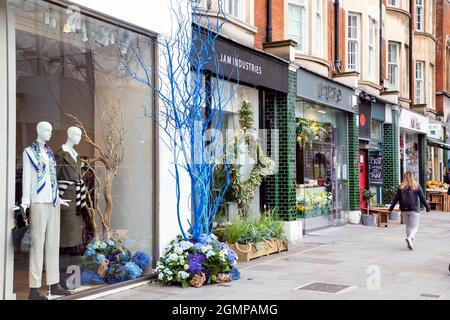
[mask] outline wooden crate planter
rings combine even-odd
[[[240,261],[249,261],[252,259],[257,258],[263,256],[267,256],[274,253],[279,253],[283,251],[287,251],[288,249],[287,245],[284,241],[277,239],[273,239],[265,242],[264,246],[260,250],[256,250],[256,246],[254,243],[246,244],[237,244],[239,243],[231,244],[227,245],[234,251],[235,251]]]

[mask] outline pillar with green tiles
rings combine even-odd
[[[360,210],[359,175],[359,161],[358,163],[359,155],[359,128],[357,124],[359,111],[356,107],[356,114],[348,114],[348,144],[349,148],[348,152],[349,158],[349,166],[348,170],[349,184],[349,207],[350,211],[355,211]]]
[[[384,203],[389,203],[391,200],[386,198],[390,191],[397,188],[399,184],[400,168],[400,150],[399,139],[400,135],[399,130],[399,113],[397,109],[392,109],[392,123],[384,124],[384,149],[383,153],[384,157],[383,200]]]
[[[266,205],[269,210],[275,209],[283,220],[290,221],[295,220],[296,190],[296,126],[295,113],[296,91],[296,73],[289,70],[289,90],[288,94],[271,91],[267,91],[265,104],[267,127],[269,130],[268,149],[268,153],[274,160],[278,160],[278,169],[275,175],[267,177],[265,184],[266,186]],[[274,142],[270,137],[273,130],[277,131],[277,138]]]

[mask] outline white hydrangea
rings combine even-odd
[[[185,270],[189,270],[189,265],[187,264],[185,264],[184,267]]]
[[[173,253],[169,255],[168,260],[171,261],[178,261],[179,256],[175,253]]]
[[[163,273],[159,273],[158,278],[159,280],[163,280],[164,278],[164,274]]]
[[[215,252],[210,250],[210,252],[209,250],[206,254],[206,257],[209,258],[213,256],[215,256]]]
[[[186,279],[190,277],[189,273],[188,273],[184,271],[179,271],[178,274],[184,281]]]
[[[174,250],[175,253],[179,255],[183,254],[184,250],[180,247],[175,247]]]

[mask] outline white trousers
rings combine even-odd
[[[45,253],[46,281],[47,285],[51,285],[59,283],[59,253],[60,231],[60,204],[56,208],[50,203],[36,203],[31,204],[30,219],[30,226],[32,241],[30,252],[29,269],[29,288],[41,288],[41,283],[44,259],[44,251]]]

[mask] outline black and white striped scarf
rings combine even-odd
[[[58,180],[58,186],[59,194],[60,198],[63,198],[64,193],[68,187],[74,185],[75,183],[76,191],[76,211],[77,215],[81,214],[82,209],[86,207],[86,188],[83,180],[76,181]]]

